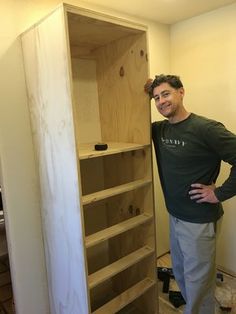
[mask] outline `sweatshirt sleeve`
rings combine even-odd
[[[223,124],[214,121],[209,125],[206,136],[206,140],[208,144],[218,155],[220,159],[226,162],[231,165],[230,173],[228,177],[221,186],[217,187],[214,192],[219,201],[224,201],[236,195],[236,135],[231,132],[225,128]]]

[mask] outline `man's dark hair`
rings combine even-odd
[[[152,82],[148,89],[148,92],[151,98],[153,97],[153,92],[154,88],[162,84],[163,83],[168,83],[171,87],[175,89],[179,89],[179,88],[183,87],[183,85],[181,81],[179,76],[173,75],[166,75],[162,74],[160,75],[156,75],[154,80]]]

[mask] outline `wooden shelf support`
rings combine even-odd
[[[92,314],[99,314],[116,313],[127,305],[129,304],[142,295],[149,289],[155,285],[155,282],[149,278],[144,279],[125,291],[104,305],[93,312]]]
[[[84,143],[79,145],[79,158],[80,160],[94,158],[109,155],[121,153],[130,151],[134,151],[147,148],[147,147],[151,145],[147,144],[138,144],[132,143],[112,142],[108,142],[108,149],[103,151],[96,151],[94,148],[95,142],[93,143]]]
[[[121,185],[107,189],[97,192],[82,196],[82,204],[85,205],[111,197],[117,195],[134,190],[142,187],[151,183],[152,182],[151,179],[139,179],[141,180],[137,180]]]
[[[85,242],[86,248],[89,248],[98,244],[102,242],[118,235],[136,227],[152,220],[153,216],[149,214],[145,213],[140,215],[139,215],[129,219],[105,229],[95,233],[86,237]]]
[[[114,276],[119,273],[133,265],[139,262],[143,259],[153,254],[154,253],[154,249],[147,246],[145,246],[131,253],[126,256],[107,266],[88,276],[89,289],[90,288],[91,289],[97,286],[103,282]]]

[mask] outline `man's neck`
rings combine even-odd
[[[191,113],[187,111],[183,108],[184,109],[180,111],[182,112],[180,112],[172,117],[171,117],[168,119],[169,123],[174,124],[182,121],[188,118],[190,114]]]

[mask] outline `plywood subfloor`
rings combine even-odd
[[[217,300],[216,305],[215,314],[221,314],[226,313],[220,309],[220,305],[226,307],[230,307],[231,309],[230,314],[236,314],[236,278],[228,274],[219,271],[217,272],[223,274],[223,281],[216,280],[216,290],[215,295]],[[169,302],[168,298],[168,294],[162,292],[162,282],[158,282],[159,292],[159,314],[173,314],[178,313],[182,314],[185,306],[182,306],[177,309]],[[157,267],[164,267],[171,268],[171,258],[169,253],[168,253],[157,259]],[[170,284],[170,289],[175,291],[179,290],[177,285],[174,279],[171,279]]]

